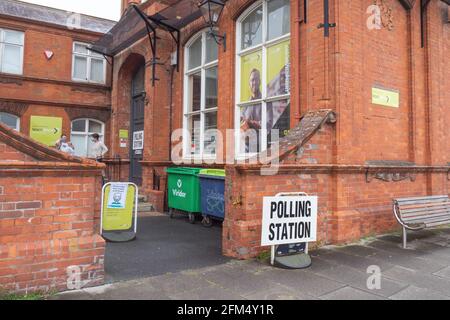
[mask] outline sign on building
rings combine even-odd
[[[30,121],[30,137],[39,142],[48,146],[54,146],[59,138],[61,137],[62,131],[62,118],[58,117],[31,116]]]
[[[317,222],[318,200],[317,196],[276,196],[274,197],[264,197],[263,202],[262,234],[261,241],[261,246],[273,246],[277,245],[316,241],[317,235]]]
[[[400,104],[400,95],[398,91],[392,90],[388,90],[375,87],[373,87],[372,90],[372,103],[375,104],[389,107],[398,108],[399,108]]]
[[[138,188],[135,184],[127,182],[128,183],[108,183],[103,187],[102,194],[101,223],[101,234],[105,239],[116,242],[129,241],[135,238],[137,230],[137,215],[138,193]]]
[[[143,150],[144,146],[144,131],[135,131],[133,134],[133,150]]]

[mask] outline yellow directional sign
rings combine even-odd
[[[372,103],[375,104],[390,107],[399,108],[400,104],[400,95],[398,91],[382,89],[374,87],[372,89]]]
[[[30,137],[39,142],[44,144],[48,146],[54,146],[59,138],[61,137],[62,131],[62,118],[58,117],[31,116],[30,123]]]

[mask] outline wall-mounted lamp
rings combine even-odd
[[[227,0],[200,0],[197,4],[202,13],[204,19],[207,25],[209,26],[210,30],[209,32],[210,34],[218,45],[223,45],[225,52],[226,50],[226,34],[220,35],[216,33],[215,27],[218,23],[222,14],[226,1]]]

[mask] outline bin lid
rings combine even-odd
[[[203,169],[201,170],[200,170],[199,174],[206,176],[212,176],[221,177],[225,177],[225,170],[221,169]]]
[[[170,173],[175,174],[193,175],[197,175],[201,170],[200,168],[182,167],[170,167],[166,169],[166,172],[170,174]]]

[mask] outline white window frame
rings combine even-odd
[[[205,154],[204,150],[205,138],[205,115],[208,113],[216,113],[216,118],[218,115],[218,107],[206,109],[205,107],[206,103],[206,71],[214,67],[218,67],[218,58],[210,62],[206,62],[206,43],[208,31],[209,30],[205,29],[200,31],[187,42],[184,48],[185,53],[184,58],[183,109],[183,158],[188,160],[197,159],[215,159],[217,155],[217,139],[216,142],[215,154]],[[194,74],[198,73],[200,70],[201,74],[201,101],[200,110],[196,111],[189,111],[191,96],[189,82],[189,77]],[[197,154],[191,154],[191,150],[192,136],[187,135],[190,117],[195,116],[196,115],[200,115],[200,136],[199,140],[200,146],[200,152]],[[190,46],[201,37],[202,44],[202,57],[200,66],[190,69],[189,68],[189,62]]]
[[[25,36],[25,32],[18,30],[2,28],[0,28],[0,73],[19,75],[23,75],[24,55]],[[4,48],[5,44],[9,45],[10,46],[20,47],[20,72],[16,73],[14,73],[3,71],[3,62]],[[18,32],[22,34],[22,44],[20,45],[5,42],[5,31],[11,31]]]
[[[13,130],[20,131],[20,117],[17,116],[13,114],[6,112],[4,112],[0,111],[0,115],[3,114],[13,117],[16,119],[16,128],[12,128],[15,129]]]
[[[236,21],[236,54],[235,59],[236,63],[235,80],[235,140],[235,159],[242,160],[250,158],[257,155],[259,153],[240,153],[241,138],[240,133],[240,108],[250,105],[261,103],[261,116],[260,145],[260,152],[264,152],[267,147],[267,131],[266,127],[267,119],[267,103],[288,99],[291,97],[291,93],[277,96],[267,97],[267,49],[271,47],[287,40],[291,41],[291,32],[267,41],[268,11],[268,0],[259,0],[250,6]],[[262,52],[261,89],[262,98],[257,100],[241,102],[241,57],[258,51]],[[263,11],[262,24],[262,40],[260,44],[248,48],[242,49],[242,22],[261,5]]]
[[[106,84],[106,69],[107,71],[106,63],[106,59],[99,54],[95,53],[89,49],[90,44],[81,42],[74,41],[72,51],[72,81],[91,83],[98,84]],[[91,79],[91,63],[92,59],[102,60],[103,64],[103,81],[95,81]],[[75,57],[82,57],[87,59],[86,73],[87,79],[75,78]],[[87,54],[76,52],[75,51],[76,44],[77,45],[85,46],[88,53]]]
[[[88,118],[78,118],[71,121],[71,127],[70,140],[72,140],[72,136],[81,136],[85,137],[85,146],[86,154],[81,157],[85,157],[89,156],[89,147],[88,149],[89,144],[88,141],[90,136],[96,132],[89,132],[89,121],[95,122],[101,125],[101,133],[98,135],[100,136],[99,140],[103,142],[104,142],[105,129],[105,125],[103,122],[96,119]],[[85,121],[85,130],[84,132],[78,131],[73,131],[72,128],[74,122],[76,122],[77,121]],[[75,150],[76,154],[77,150]]]

